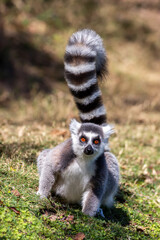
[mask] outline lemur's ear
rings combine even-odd
[[[112,135],[114,132],[115,134],[114,126],[112,125],[107,124],[107,125],[102,127],[104,135],[104,138],[107,139],[111,136],[109,135]]]
[[[80,129],[81,125],[81,123],[80,123],[74,119],[72,119],[70,125],[70,130],[71,134],[77,134],[79,129]]]

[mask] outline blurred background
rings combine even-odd
[[[103,39],[109,61],[108,67],[109,73],[104,82],[99,84],[103,89],[103,97],[108,113],[108,118],[110,122],[114,122],[118,124],[151,124],[160,125],[160,24],[160,0],[80,0],[82,1],[64,0],[0,0],[0,104],[1,108],[0,113],[0,121],[4,122],[9,121],[19,123],[23,122],[38,121],[47,124],[52,124],[58,122],[63,123],[64,126],[69,123],[70,118],[78,116],[77,111],[64,79],[63,72],[63,58],[66,44],[71,34],[79,29],[86,28],[90,28],[96,31]]]

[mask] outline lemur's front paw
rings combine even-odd
[[[83,214],[87,215],[91,217],[94,217],[96,215],[96,211],[94,211],[90,209],[84,209],[82,210]]]
[[[38,195],[40,195],[39,189],[36,193]]]
[[[38,190],[36,194],[39,196],[40,196],[41,199],[46,198],[48,198]]]

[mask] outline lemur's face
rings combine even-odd
[[[102,152],[104,148],[103,143],[104,140],[102,135],[92,131],[91,129],[88,129],[88,131],[80,130],[77,137],[78,137],[78,145],[79,151],[81,148],[81,153],[85,154],[86,155],[96,155],[94,154]]]
[[[77,120],[72,120],[71,125],[70,123],[70,128],[72,140],[72,144],[74,152],[76,155],[85,157],[86,158],[92,158],[97,157],[103,153],[105,145],[107,144],[109,136],[113,133],[113,128],[109,125],[104,126],[102,127],[95,124],[89,123],[84,123],[82,124],[76,121]]]

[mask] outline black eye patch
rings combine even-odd
[[[93,144],[95,145],[99,145],[101,142],[100,138],[98,137],[97,137],[93,139]]]
[[[82,137],[81,135],[79,139],[81,143],[87,143],[88,142],[88,138],[86,136],[82,135]]]

